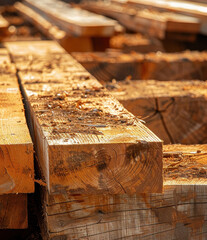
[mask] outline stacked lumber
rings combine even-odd
[[[81,3],[81,7],[87,10],[92,11],[96,13],[105,15],[113,18],[120,22],[124,26],[128,29],[137,32],[145,33],[145,34],[163,39],[165,38],[168,32],[177,33],[197,34],[200,29],[200,21],[196,18],[190,17],[175,13],[167,12],[160,12],[155,10],[145,9],[135,9],[131,7],[124,5],[117,5],[116,3],[110,2],[107,3],[102,1],[95,2],[93,1],[89,1]]]
[[[0,212],[0,228],[10,228],[19,229],[27,227],[27,197],[26,193],[30,193],[34,191],[34,178],[33,155],[33,146],[31,140],[24,113],[24,109],[14,66],[10,61],[9,55],[6,49],[1,48],[0,51],[0,126],[0,159],[1,163],[0,168],[0,201],[1,205]]]
[[[35,1],[29,0],[25,0],[24,3],[31,7],[40,13],[49,17],[59,25],[63,30],[76,36],[113,36],[115,29],[115,21],[102,16],[85,11],[81,9],[72,8],[69,4],[56,0]]]
[[[199,239],[205,239],[207,228],[207,223],[206,219],[207,213],[207,203],[206,199],[207,189],[206,185],[207,183],[207,165],[206,161],[207,153],[207,145],[186,146],[182,145],[168,145],[164,147],[163,159],[164,169],[164,192],[159,194],[142,194],[126,195],[128,194],[109,195],[105,194],[101,195],[70,195],[68,191],[60,194],[48,194],[47,190],[43,190],[42,200],[44,216],[44,222],[43,239],[85,239],[89,240],[106,239]]]
[[[168,0],[148,0],[144,1],[138,0],[127,0],[123,2],[122,0],[113,0],[113,2],[119,2],[120,4],[127,3],[133,6],[145,8],[154,9],[162,11],[169,11],[175,13],[179,13],[187,16],[187,15],[198,19],[201,23],[200,30],[201,33],[206,35],[207,33],[207,14],[206,16],[207,10],[207,4],[202,3],[190,2],[186,1]]]
[[[163,53],[159,52],[155,53],[141,54],[137,53],[125,54],[118,52],[98,52],[94,53],[90,52],[86,53],[72,53],[72,56],[79,62],[94,76],[101,82],[108,81],[114,79],[119,80],[123,80],[129,77],[132,79],[142,79],[146,80],[153,79],[165,81],[174,80],[191,80],[195,79],[202,80],[207,80],[207,52],[187,51],[186,52],[176,53]]]
[[[14,5],[16,9],[26,20],[30,22],[35,26],[45,35],[51,39],[59,42],[59,44],[69,52],[78,51],[102,51],[109,47],[109,37],[114,35],[117,28],[117,24],[116,21],[107,18],[99,15],[93,14],[83,10],[69,7],[69,5],[58,1],[51,0],[47,0],[47,2],[37,1],[23,1],[22,3],[18,2]],[[57,13],[61,11],[61,15]]]
[[[125,53],[129,53],[133,51],[143,53],[155,52],[160,51],[164,51],[163,48],[162,44],[158,39],[145,37],[144,35],[140,34],[120,34],[116,36],[115,36],[110,39],[110,48],[120,50],[120,51]]]
[[[203,143],[207,143],[207,83],[202,81],[164,81],[164,82],[152,80],[140,81],[135,80],[131,81],[122,81],[114,83],[107,83],[106,86],[117,99],[123,104],[125,108],[136,116],[141,116],[146,122],[146,126],[156,134],[160,139],[164,140],[164,144],[175,143],[190,144]]]
[[[8,22],[1,14],[0,12],[0,41],[7,36],[8,32],[9,23]]]
[[[26,100],[26,107],[28,114],[31,131],[40,168],[45,179],[50,193],[67,192],[71,194],[90,194],[105,193],[109,194],[147,192],[162,192],[162,142],[136,118],[130,113],[94,78],[74,59],[54,42],[44,41],[42,42],[29,42],[7,43],[7,47],[17,68],[23,94]]]

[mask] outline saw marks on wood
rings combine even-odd
[[[67,192],[59,194],[50,194],[43,190],[44,223],[47,230],[44,232],[46,239],[79,239],[98,240],[104,239],[108,240],[123,239],[145,239],[149,240],[156,239],[205,239],[207,227],[207,208],[206,191],[207,175],[205,171],[207,170],[207,145],[201,145],[190,146],[181,145],[168,145],[164,147],[164,156],[163,160],[164,166],[164,192],[161,194],[142,194],[128,195],[124,194],[116,195],[71,195]]]
[[[29,131],[27,127],[24,113],[24,109],[20,92],[17,79],[15,73],[15,69],[13,65],[9,62],[9,56],[5,49],[0,49],[0,59],[1,65],[0,69],[1,73],[0,80],[0,162],[1,160],[0,169],[0,194],[11,193],[28,193],[34,191],[33,156],[33,147],[30,136]]]
[[[207,80],[207,73],[206,69],[207,61],[207,53],[205,52],[187,51],[179,53],[163,53],[159,52],[155,53],[141,54],[137,53],[125,54],[118,52],[111,52],[113,51],[103,53],[99,52],[77,53],[73,53],[72,56],[79,62],[94,76],[101,82],[108,81],[114,79],[119,80],[123,80],[126,78],[137,79],[141,79],[146,80],[153,79],[165,81],[174,80],[191,80],[195,79],[202,80]]]
[[[140,117],[146,121],[146,125],[166,143],[181,143],[186,144],[207,143],[207,138],[206,134],[207,130],[207,83],[203,81],[157,81],[153,80],[139,81],[135,80],[131,81],[123,81],[111,83],[107,83],[106,86],[117,99],[123,104],[125,108],[136,116]]]
[[[50,191],[55,192],[62,191],[66,189],[72,194],[79,193],[123,193],[146,192],[158,192],[162,190],[162,142],[136,118],[131,114],[114,98],[78,63],[53,42],[24,42],[22,43],[7,43],[7,46],[18,69],[22,87],[25,96],[33,125],[32,130],[38,158]]]

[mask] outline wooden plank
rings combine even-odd
[[[7,36],[8,34],[8,30],[7,32],[9,25],[9,24],[7,20],[1,15],[1,12],[0,14],[0,40],[1,40]]]
[[[138,7],[145,7],[151,9],[157,9],[163,11],[169,11],[177,13],[179,13],[198,18],[201,22],[200,32],[204,34],[207,34],[207,18],[206,14],[207,10],[207,4],[197,3],[185,1],[181,1],[171,0],[173,1],[165,0],[154,0],[156,1],[150,0],[145,1],[137,0],[127,0],[126,2],[130,4],[134,5]],[[123,1],[117,0],[113,0],[113,2],[116,2],[123,3]]]
[[[0,229],[24,229],[28,227],[28,223],[27,206],[27,194],[6,194],[0,196]]]
[[[191,80],[195,79],[202,80],[206,80],[207,78],[206,66],[207,62],[207,52],[187,51],[179,53],[160,53],[162,52],[143,54],[136,53],[130,54],[125,54],[118,52],[106,52],[104,53],[100,52],[76,53],[72,53],[72,56],[79,62],[94,76],[101,82],[107,81],[111,81],[113,79],[119,80],[123,80],[129,77],[132,79],[142,79],[147,80],[152,79],[165,81],[174,80]]]
[[[144,35],[140,34],[120,34],[115,36],[110,39],[110,47],[113,49],[119,49],[123,52],[125,53],[129,53],[133,51],[143,53],[155,52],[159,51],[164,52],[164,50],[161,41],[157,40],[159,39],[145,37]]]
[[[123,239],[145,239],[149,240],[156,239],[205,239],[207,227],[207,201],[206,197],[207,189],[206,167],[207,147],[206,145],[187,146],[181,145],[164,146],[164,159],[163,157],[165,183],[164,192],[160,194],[110,195],[106,194],[102,195],[70,195],[66,192],[61,194],[49,194],[43,190],[44,223],[46,229],[43,235],[45,239],[76,239],[99,240],[104,239],[108,240]]]
[[[165,38],[166,32],[170,32],[194,33],[194,34],[199,32],[200,26],[199,20],[195,18],[186,16],[179,14],[168,12],[159,12],[155,10],[137,9],[122,5],[118,5],[110,2],[108,3],[100,2],[88,1],[81,4],[81,7],[87,10],[100,14],[114,18],[127,28],[136,32],[140,32],[163,39]]]
[[[156,134],[163,140],[165,144],[174,143],[190,144],[203,143],[207,143],[207,138],[206,134],[207,128],[207,83],[202,81],[166,81],[162,82],[153,80],[139,81],[133,80],[135,81],[124,81],[106,84],[106,86],[117,99],[123,104],[125,108],[136,116],[143,118],[146,122],[146,126]]]
[[[0,159],[1,163],[0,170],[0,194],[11,193],[29,193],[34,191],[34,178],[33,155],[33,144],[32,144],[28,128],[27,128],[21,94],[19,88],[17,79],[15,73],[15,67],[11,64],[8,52],[4,49],[0,49],[0,61],[1,65],[0,70],[1,74],[0,81],[0,151]]]
[[[54,42],[43,41],[39,42],[8,43],[6,44],[19,71],[19,76],[27,103],[27,109],[30,113],[32,126],[31,130],[36,147],[36,153],[50,192],[63,192],[67,190],[72,194],[86,193],[109,193],[158,192],[162,191],[162,144],[160,140],[106,91],[98,81],[94,78],[68,54]]]
[[[65,49],[69,52],[74,51],[92,51],[93,49],[92,43],[90,38],[86,37],[76,37],[72,36],[65,31],[61,29],[58,25],[47,16],[39,14],[39,13],[23,3],[17,2],[14,6],[17,11],[27,20],[33,24],[44,34],[50,38],[56,41]]]
[[[26,0],[23,2],[44,14],[50,17],[60,25],[62,29],[73,35],[78,36],[111,36],[115,34],[115,29],[116,21],[109,19],[108,18],[79,9],[72,8],[70,5],[57,0],[37,1]]]

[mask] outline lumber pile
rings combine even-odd
[[[164,140],[164,144],[175,143],[190,144],[203,143],[207,143],[207,83],[202,81],[164,81],[164,82],[152,80],[140,81],[135,80],[131,81],[123,81],[112,83],[107,83],[106,86],[117,99],[123,104],[125,108],[136,116],[141,116],[146,122],[146,126],[156,134],[160,139]]]
[[[119,5],[113,2],[93,1],[82,2],[81,7],[87,10],[92,11],[96,13],[105,15],[111,17],[115,19],[124,26],[128,29],[137,32],[145,33],[145,34],[163,39],[165,38],[168,32],[177,33],[197,34],[200,29],[200,21],[196,18],[190,17],[175,13],[169,12],[160,12],[155,10],[136,8],[136,9],[132,7],[124,5]]]
[[[164,167],[164,192],[159,194],[111,195],[106,194],[102,195],[71,195],[67,192],[60,194],[50,194],[44,189],[42,198],[44,222],[43,239],[85,239],[89,240],[102,239],[205,239],[205,235],[207,228],[206,216],[207,214],[207,203],[206,198],[207,190],[206,186],[207,182],[206,173],[207,166],[206,162],[207,152],[207,145],[186,146],[180,145],[168,145],[164,147],[163,161]]]
[[[7,20],[1,15],[1,12],[0,14],[0,41],[8,35],[8,30],[9,24]]]
[[[91,194],[102,193],[112,194],[146,192],[162,192],[162,142],[136,118],[131,114],[114,98],[104,89],[102,85],[85,70],[81,65],[54,42],[44,41],[42,42],[29,42],[7,43],[6,45],[18,70],[18,74],[30,119],[30,127],[39,164],[50,193],[61,192],[67,192],[71,194]]]
[[[186,1],[168,0],[148,0],[144,1],[138,0],[129,0],[123,1],[118,0],[114,0],[112,1],[121,4],[125,3],[129,4],[133,6],[145,8],[154,9],[161,11],[169,11],[175,13],[183,14],[184,15],[193,17],[198,19],[201,23],[200,30],[201,33],[206,35],[207,33],[207,14],[206,16],[207,10],[207,4],[202,3],[190,2]]]
[[[160,51],[164,51],[163,48],[162,44],[158,39],[145,37],[144,35],[140,34],[120,34],[115,36],[110,39],[110,48],[118,50],[125,53],[129,53],[133,51],[143,53],[155,52]]]
[[[13,65],[10,61],[9,55],[6,49],[2,48],[0,50],[0,123],[0,159],[1,163],[0,168],[0,228],[11,228],[18,229],[27,227],[27,197],[26,193],[32,193],[34,190],[34,178],[33,155],[33,144],[32,144],[24,113],[24,109],[16,75],[15,67]]]
[[[125,54],[118,52],[104,52],[72,53],[72,56],[79,62],[95,77],[101,82],[105,82],[109,81],[113,79],[119,80],[123,80],[126,78],[137,79],[141,79],[146,80],[153,79],[165,81],[174,80],[191,80],[195,79],[202,80],[207,80],[207,52],[187,51],[179,53],[163,53],[159,52],[155,53],[141,54],[137,53]]]

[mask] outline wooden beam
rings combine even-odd
[[[141,32],[151,36],[154,36],[164,40],[166,32],[188,33],[195,34],[199,32],[200,28],[200,23],[198,19],[191,17],[186,16],[179,14],[168,12],[159,12],[155,10],[151,10],[146,11],[146,9],[135,9],[131,7],[124,5],[118,5],[111,2],[108,3],[102,2],[87,1],[87,2],[81,4],[81,7],[87,10],[92,11],[96,13],[111,17],[118,21],[124,26],[130,30],[137,32]]]
[[[145,37],[144,35],[140,34],[120,34],[116,36],[115,36],[110,39],[110,46],[112,49],[116,49],[120,50],[125,53],[129,53],[133,51],[143,53],[155,52],[160,51],[164,52],[164,50],[161,41],[157,40],[159,39]]]
[[[8,30],[7,32],[9,25],[9,24],[7,20],[0,14],[0,41],[8,35]]]
[[[27,206],[27,194],[6,194],[0,196],[0,229],[24,229],[28,227],[28,223]]]
[[[171,11],[171,12],[184,14],[188,16],[194,17],[200,20],[201,23],[200,32],[204,34],[207,34],[207,18],[206,14],[207,10],[207,4],[198,3],[185,1],[167,0],[149,0],[145,1],[137,0],[128,0],[124,2],[127,3],[131,5],[144,8],[143,7],[151,9],[155,9],[163,11]],[[113,0],[113,2],[118,2],[122,4],[123,2],[124,1],[117,0]]]
[[[18,75],[21,81],[21,85],[27,104],[27,110],[30,116],[31,130],[38,159],[50,192],[63,192],[67,190],[72,194],[88,193],[115,193],[158,192],[162,191],[162,144],[160,140],[106,91],[101,84],[68,54],[54,42],[42,41],[44,42],[23,42],[6,44],[19,71]]]
[[[143,118],[146,122],[146,126],[155,133],[163,140],[165,144],[174,143],[190,144],[203,143],[207,142],[207,138],[206,134],[207,128],[207,83],[202,81],[157,81],[153,80],[139,81],[133,80],[135,81],[126,81],[106,84],[106,86],[117,99],[123,104],[125,108],[136,116]]]
[[[0,194],[11,193],[28,193],[34,191],[34,178],[33,155],[33,144],[32,144],[28,128],[27,128],[21,94],[19,88],[17,79],[15,73],[15,67],[11,64],[8,52],[4,49],[0,49],[0,61],[1,65],[0,70],[1,74],[0,81],[0,151],[0,159],[1,163],[0,168]]]
[[[100,52],[76,53],[72,53],[72,56],[79,62],[94,76],[101,82],[108,81],[114,79],[119,80],[123,80],[129,77],[132,79],[142,79],[147,80],[152,79],[165,81],[174,80],[191,80],[195,79],[202,80],[207,80],[206,64],[207,65],[207,52],[187,51],[186,52],[176,53],[160,53],[162,52],[155,53],[141,54],[137,53],[129,54],[125,54],[118,52],[106,52],[104,53]]]
[[[43,190],[43,201],[44,223],[45,230],[43,234],[44,239],[87,239],[89,240],[110,239],[205,239],[207,228],[207,202],[206,198],[207,190],[207,181],[206,174],[207,164],[206,160],[207,154],[207,145],[188,146],[180,145],[171,145],[169,146],[164,146],[164,156],[163,160],[164,166],[164,175],[165,181],[164,192],[160,194],[110,195],[70,195],[65,192],[64,194],[50,194]]]
[[[24,2],[30,6],[35,10],[39,11],[40,13],[50,17],[64,30],[68,33],[77,36],[111,36],[115,34],[115,29],[116,21],[109,19],[108,18],[79,9],[72,8],[69,4],[56,0],[38,1],[25,0]]]

